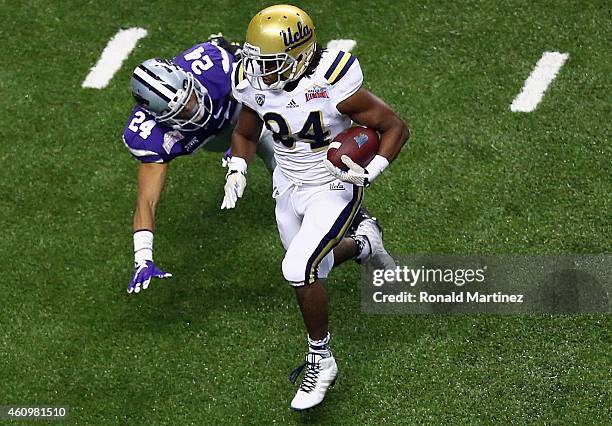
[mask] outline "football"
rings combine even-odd
[[[348,129],[338,134],[330,144],[327,153],[327,159],[334,165],[342,170],[347,171],[348,167],[341,161],[341,155],[347,155],[356,163],[363,167],[367,166],[377,153],[379,146],[379,137],[376,131],[366,127],[356,126]]]

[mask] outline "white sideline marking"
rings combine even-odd
[[[330,49],[335,49],[344,51],[349,52],[356,46],[356,41],[351,39],[337,39],[335,40],[330,40],[327,44],[327,48]]]
[[[513,101],[510,107],[511,111],[516,112],[530,112],[534,110],[541,100],[550,83],[554,80],[558,72],[568,58],[570,54],[555,52],[544,52],[542,56],[527,79],[521,91]]]
[[[82,84],[83,88],[92,88],[101,89],[107,86],[112,77],[120,68],[123,62],[134,48],[139,40],[147,35],[147,30],[135,27],[134,28],[122,29],[113,37],[109,41],[107,45],[102,52],[101,56],[96,64],[91,70]]]

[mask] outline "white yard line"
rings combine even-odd
[[[99,60],[91,70],[82,84],[83,88],[92,88],[101,89],[107,86],[114,74],[120,69],[123,62],[134,48],[139,40],[147,35],[147,30],[140,28],[130,28],[120,30],[114,37],[110,39],[107,45],[104,49]]]
[[[513,101],[510,107],[511,111],[516,112],[531,112],[537,107],[549,85],[553,81],[560,69],[568,58],[570,54],[555,52],[544,52],[541,58],[527,79],[521,91]]]
[[[330,49],[335,49],[344,51],[349,52],[356,46],[356,42],[355,40],[347,39],[338,39],[334,40],[330,40],[327,44],[327,48]]]

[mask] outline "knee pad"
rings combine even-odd
[[[285,256],[282,262],[282,269],[283,275],[286,281],[288,281],[291,286],[297,287],[305,285],[306,267],[306,263],[304,260],[290,257],[286,255]]]
[[[306,269],[308,262],[304,259],[290,258],[286,255],[282,263],[282,270],[284,278],[288,281],[291,286],[296,287],[302,286],[311,283],[306,280],[306,275],[308,272]],[[315,279],[326,279],[333,266],[334,260],[333,251],[330,251],[320,262],[316,267],[315,272]]]

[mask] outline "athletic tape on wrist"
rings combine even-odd
[[[139,263],[143,262],[147,260],[153,260],[153,240],[154,236],[152,231],[148,230],[139,230],[133,233],[134,253],[134,257],[135,263]]]
[[[228,169],[231,170],[236,170],[244,174],[246,173],[247,169],[247,165],[246,160],[240,157],[238,157],[232,156],[228,161]]]
[[[389,161],[385,157],[380,155],[376,155],[368,165],[366,169],[368,173],[368,178],[370,182],[380,175],[385,168],[389,165]]]

